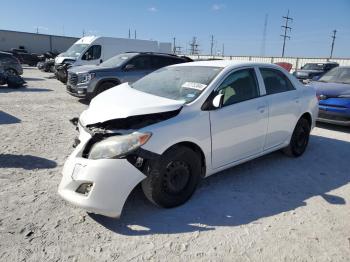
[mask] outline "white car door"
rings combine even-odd
[[[262,152],[266,134],[268,122],[268,113],[266,97],[260,95],[261,93],[254,68],[247,68],[243,69],[239,69],[229,74],[216,90],[215,93],[224,95],[219,109],[210,111],[210,117],[212,144],[212,162],[213,168],[217,168]]]
[[[293,85],[286,75],[282,71],[271,68],[260,68],[260,72],[263,79],[266,92],[266,97],[268,102],[269,120],[268,128],[264,150],[267,150],[280,145],[289,139],[294,129],[300,113],[300,104],[299,92]]]

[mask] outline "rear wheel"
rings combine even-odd
[[[301,118],[298,122],[293,132],[292,137],[290,143],[287,147],[283,149],[283,152],[289,156],[296,157],[298,157],[302,155],[305,151],[309,141],[309,137],[310,135],[311,129],[309,121],[304,118]]]
[[[178,206],[186,202],[193,194],[200,179],[201,169],[201,160],[197,153],[186,147],[176,146],[167,151],[162,155],[160,160],[155,166],[151,167],[151,172],[147,178],[142,183],[142,188],[147,198],[156,205],[167,208]]]

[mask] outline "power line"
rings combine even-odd
[[[333,30],[333,35],[331,36],[332,40],[331,50],[330,57],[331,59],[333,55],[333,53],[334,45],[336,37],[337,30]]]
[[[288,26],[289,21],[293,21],[293,18],[289,17],[289,11],[288,9],[287,16],[284,16],[281,18],[285,19],[285,25],[280,27],[284,28],[284,35],[279,35],[283,37],[283,44],[282,53],[282,57],[284,57],[285,49],[285,45],[287,37],[290,41],[290,37],[291,36],[287,35],[287,31],[291,32],[292,28]]]

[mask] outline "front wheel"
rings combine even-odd
[[[160,161],[153,166],[149,175],[142,183],[142,189],[148,199],[156,205],[167,208],[178,206],[184,203],[192,196],[201,177],[201,160],[198,154],[188,147],[177,146],[167,151],[161,156]]]
[[[298,122],[293,132],[290,143],[286,148],[284,148],[283,152],[289,156],[296,157],[298,157],[302,155],[305,151],[309,141],[310,131],[311,133],[311,128],[309,123],[305,118],[301,118]]]

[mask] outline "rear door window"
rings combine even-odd
[[[273,94],[285,92],[293,90],[295,90],[294,86],[292,84],[288,78],[280,71],[275,69],[267,68],[260,68],[260,71],[264,81],[266,92],[267,95],[271,95]]]
[[[149,70],[151,67],[151,61],[150,56],[140,55],[142,56],[138,56],[132,59],[131,60],[128,64],[129,66],[129,64],[133,65],[133,70]]]

